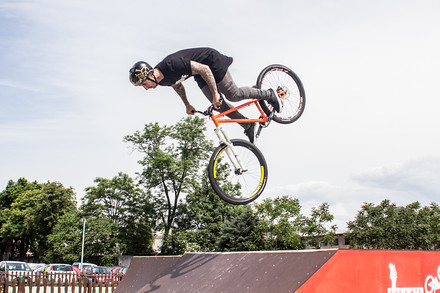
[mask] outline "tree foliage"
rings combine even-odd
[[[211,187],[206,172],[202,175],[202,179],[194,185],[191,192],[187,195],[184,203],[180,205],[175,223],[177,227],[173,230],[173,234],[179,234],[178,239],[187,243],[183,246],[179,244],[180,250],[173,251],[173,254],[181,254],[186,251],[199,251],[208,252],[217,250],[216,242],[223,228],[224,222],[230,215],[233,209],[232,205],[226,203],[217,196]],[[168,244],[177,243],[176,240]],[[171,248],[170,244],[167,248]]]
[[[110,218],[100,215],[96,217],[86,217],[85,229],[84,254],[84,262],[91,262],[106,266],[111,266],[117,264],[120,253],[119,248],[119,240],[117,236],[118,226]],[[57,224],[54,229],[54,233],[49,236],[50,249],[46,255],[42,260],[51,263],[57,262],[66,263],[71,263],[80,260],[81,255],[83,223],[79,221],[83,216],[79,211],[75,211],[70,214],[66,214]]]
[[[153,214],[152,205],[148,200],[145,193],[138,187],[130,176],[121,172],[111,179],[97,178],[94,180],[96,185],[86,188],[86,192],[81,209],[88,219],[108,218],[111,222],[107,227],[114,227],[114,231],[112,237],[116,238],[116,242],[120,253],[125,254],[131,254],[152,253],[151,246],[153,240],[152,227],[152,222]]]
[[[250,206],[236,206],[230,218],[231,219],[226,219],[223,229],[217,241],[217,246],[220,251],[247,251],[256,250],[256,248],[261,246],[260,237],[256,234],[257,218],[256,214],[252,210]]]
[[[303,249],[303,244],[299,233],[302,216],[300,212],[301,208],[298,199],[292,199],[287,196],[283,196],[272,199],[265,199],[262,203],[255,206],[258,219],[258,234],[262,239],[261,241],[263,246],[259,249],[270,250]]]
[[[127,174],[121,173],[111,179],[95,178],[95,186],[88,187],[81,208],[60,219],[52,234],[49,238],[51,248],[46,258],[50,262],[65,262],[78,261],[80,257],[83,224],[79,221],[81,217],[86,219],[84,259],[89,262],[94,262],[104,265],[115,265],[118,261],[118,256],[122,254],[145,254],[153,252],[151,246],[153,239],[151,224],[152,213],[151,206],[146,199],[144,194]]]
[[[304,217],[302,228],[301,230],[306,238],[307,244],[316,248],[320,248],[321,244],[329,245],[334,241],[336,234],[336,225],[332,225],[328,228],[325,226],[333,221],[334,217],[330,212],[328,203],[324,202],[317,208],[313,207],[309,217]]]
[[[80,259],[80,255],[82,242],[82,223],[80,223],[81,215],[77,209],[72,209],[72,211],[67,213],[61,217],[58,222],[54,227],[52,234],[48,236],[48,242],[49,246],[46,255],[40,259],[48,263],[72,263],[77,261]]]
[[[434,203],[426,207],[422,207],[419,202],[414,202],[406,206],[398,206],[388,200],[383,200],[380,204],[376,206],[371,203],[364,203],[353,221],[348,222],[349,233],[346,236],[349,241],[351,246],[357,248],[382,249],[423,249],[427,250],[440,248],[440,207]]]
[[[139,162],[142,166],[142,171],[139,175],[140,181],[145,187],[154,205],[155,214],[157,215],[157,229],[163,229],[164,233],[164,238],[167,238],[173,226],[177,211],[178,205],[182,195],[190,190],[193,183],[198,181],[202,165],[208,157],[208,153],[211,148],[210,142],[205,138],[204,131],[206,128],[203,119],[196,117],[187,117],[176,124],[172,126],[161,126],[157,123],[152,123],[145,125],[143,131],[137,131],[132,135],[125,136],[125,141],[131,143],[135,149],[141,153],[144,157]]]
[[[73,188],[65,188],[61,183],[53,182],[48,182],[44,184],[38,184],[37,182],[29,183],[26,179],[22,178],[15,182],[10,180],[5,190],[1,193],[0,197],[2,204],[0,219],[1,226],[0,233],[3,252],[9,251],[15,257],[23,259],[28,251],[33,253],[37,257],[43,256],[46,252],[48,248],[47,240],[58,220],[67,212],[76,206]]]

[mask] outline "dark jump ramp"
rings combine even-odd
[[[338,250],[323,250],[303,251],[251,252],[223,253],[189,253],[176,257],[134,257],[132,262],[123,280],[114,293],[153,292],[189,292],[193,293],[200,292],[206,293],[213,292],[265,292],[294,292],[300,287],[335,254]]]

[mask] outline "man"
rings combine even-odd
[[[274,110],[280,112],[280,102],[274,90],[273,89],[263,90],[251,87],[237,87],[230,74],[228,69],[234,58],[226,56],[211,48],[192,48],[179,51],[168,56],[153,68],[148,63],[141,61],[137,62],[130,70],[130,81],[136,86],[141,86],[146,90],[156,88],[158,85],[163,86],[170,86],[175,90],[182,100],[186,108],[186,112],[190,115],[194,114],[195,109],[189,102],[182,82],[193,76],[199,87],[205,95],[212,103],[215,109],[222,112],[233,107],[220,99],[220,93],[224,95],[227,100],[234,102],[252,98],[267,100],[268,103],[273,106]],[[251,143],[254,142],[255,127],[254,123],[240,123]],[[247,119],[240,113],[236,111],[227,115],[233,119]]]

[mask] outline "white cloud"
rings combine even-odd
[[[440,193],[440,181],[438,180],[440,177],[440,157],[433,157],[429,158],[408,161],[397,165],[389,166],[385,166],[368,170],[352,177],[354,180],[363,185],[390,191],[391,192],[399,192],[406,193],[407,195],[415,200],[421,200],[425,201],[429,198],[434,199],[439,197]]]
[[[440,176],[440,157],[427,158],[410,160],[400,164],[379,167],[366,170],[352,176],[346,181],[335,184],[324,181],[312,181],[295,184],[281,185],[267,189],[262,199],[284,195],[299,199],[304,214],[308,214],[312,207],[317,207],[324,202],[329,202],[330,210],[335,217],[335,221],[340,231],[346,230],[346,222],[353,220],[364,202],[378,204],[385,199],[402,206],[418,201],[423,205],[428,205],[438,199],[440,194],[440,184],[438,180]]]
[[[307,101],[304,116],[292,125],[272,125],[263,134],[258,143],[269,164],[269,182],[264,196],[292,195],[299,198],[305,212],[325,201],[329,202],[341,230],[346,220],[352,219],[364,201],[377,203],[386,197],[400,205],[419,199],[425,204],[437,200],[440,188],[437,182],[440,141],[436,131],[440,126],[438,77],[440,42],[438,36],[440,2],[434,0],[353,2],[348,0],[332,3],[324,1],[225,1],[220,4],[203,1],[103,1],[14,0],[0,2],[0,107],[0,160],[2,164],[0,183],[23,176],[31,180],[57,180],[76,188],[78,192],[92,183],[95,177],[114,177],[119,170],[132,174],[137,171],[136,158],[129,155],[122,138],[152,121],[170,125],[184,116],[184,107],[173,91],[165,88],[146,93],[128,83],[128,69],[139,58],[154,64],[173,51],[190,46],[213,46],[235,58],[231,71],[238,85],[252,85],[261,69],[271,63],[285,63],[301,77],[306,89]],[[185,83],[190,101],[198,108],[205,109],[208,103],[190,79]],[[230,126],[232,137],[243,137],[241,129]],[[212,136],[212,126],[208,123],[208,135]]]

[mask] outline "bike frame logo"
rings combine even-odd
[[[408,287],[404,288],[397,287],[397,271],[395,265],[389,262],[390,276],[391,284],[391,288],[388,288],[387,293],[434,293],[440,290],[440,265],[437,269],[437,276],[428,275],[425,280],[424,287]]]

